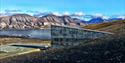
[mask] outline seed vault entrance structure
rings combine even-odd
[[[31,38],[35,39],[48,40],[50,41],[52,45],[58,44],[59,45],[72,45],[76,44],[80,42],[84,42],[85,40],[92,39],[100,38],[101,37],[112,34],[113,33],[98,31],[92,30],[80,28],[76,28],[67,26],[58,26],[52,25],[47,28],[39,29],[35,29],[19,30],[10,29],[8,30],[0,30],[0,35],[3,36],[13,36],[18,37]]]

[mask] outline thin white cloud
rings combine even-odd
[[[111,17],[107,16],[104,16],[101,18],[105,19],[109,19]]]
[[[97,13],[92,16],[96,17],[103,17],[103,14],[99,13]]]
[[[66,11],[66,12],[63,13],[63,15],[72,15],[70,13]]]
[[[92,16],[94,17],[100,17],[104,19],[109,19],[111,17],[107,16],[106,16],[100,13],[97,13]]]
[[[62,16],[62,14],[58,12],[53,12],[52,14],[59,16]]]
[[[125,19],[125,16],[119,16],[116,18],[120,18]]]
[[[23,11],[19,9],[13,10],[7,10],[9,9],[5,10],[5,12],[21,12]]]
[[[28,10],[25,12],[32,13],[39,13],[41,12],[37,11]]]
[[[68,16],[73,15],[71,13],[67,12],[60,13],[58,12],[52,12],[52,14],[59,16],[67,15]]]
[[[75,12],[75,15],[78,16],[84,16],[86,14],[82,12]]]

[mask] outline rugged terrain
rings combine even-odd
[[[111,36],[107,36],[102,38],[90,41],[86,43],[84,43],[78,46],[72,47],[66,47],[59,49],[50,49],[43,52],[39,52],[27,54],[26,55],[16,56],[0,60],[1,62],[2,63],[26,63],[24,62],[31,63],[42,63],[40,62],[45,63],[125,63],[125,53],[124,55],[125,51],[125,28],[118,27],[116,27],[120,29],[119,30],[115,30],[115,34]],[[112,24],[114,24],[119,26],[120,24],[124,25],[124,21],[117,21],[115,22],[111,22],[110,25],[106,24],[104,25],[110,27],[111,26],[110,30],[114,31],[114,27],[112,27]],[[101,29],[105,28],[102,26],[101,25],[103,24],[100,25],[100,26],[97,26]],[[122,29],[122,31],[118,31],[120,30]],[[90,27],[92,26],[91,24]],[[99,27],[103,27],[101,28]]]
[[[79,21],[81,20],[77,20],[73,18],[72,18],[69,16],[63,15],[65,16],[58,16],[51,14],[46,15],[41,17],[36,17],[25,14],[13,14],[15,15],[8,16],[4,16],[0,17],[0,29],[37,29],[35,28],[39,29],[44,27],[45,26],[53,25],[64,26],[70,26],[74,27],[85,26],[85,24],[81,22]]]

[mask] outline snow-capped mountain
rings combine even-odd
[[[90,24],[97,24],[106,22],[110,22],[118,20],[125,20],[125,19],[116,17],[117,18],[111,18],[105,19],[101,17],[94,17],[92,18],[88,21],[82,20],[83,23]]]

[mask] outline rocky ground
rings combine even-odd
[[[80,46],[71,47],[67,47],[59,49],[53,49],[47,50],[43,52],[41,52],[31,53],[26,55],[16,56],[14,57],[1,60],[0,61],[3,63],[26,63],[24,62],[29,63],[35,63],[33,62],[38,63],[125,63],[125,39],[124,41],[125,37],[125,34],[123,33],[124,34],[110,36],[102,38],[103,39],[97,39],[88,43],[79,45]]]

